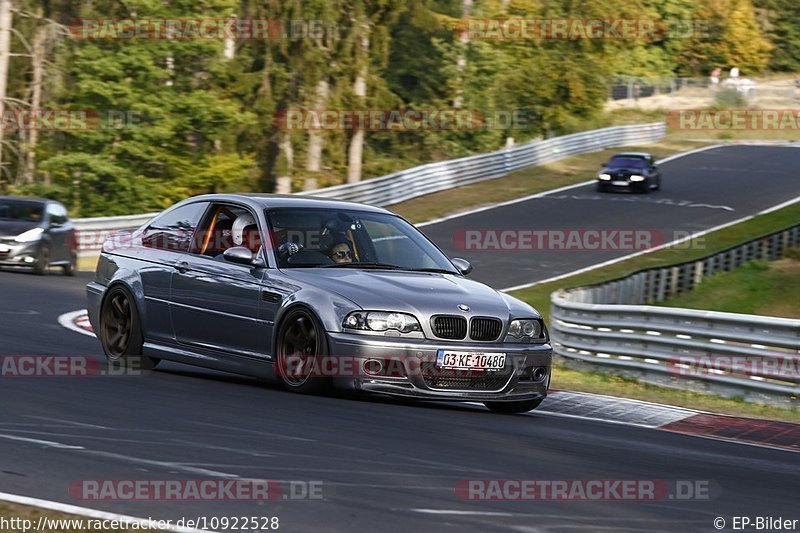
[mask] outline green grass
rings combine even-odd
[[[704,279],[694,290],[665,301],[659,305],[727,312],[753,314],[791,318],[800,318],[800,260],[788,257],[777,261],[752,261],[733,271],[720,273]]]
[[[77,268],[80,271],[95,271],[97,263],[99,259],[99,254],[98,255],[86,256],[78,257]]]

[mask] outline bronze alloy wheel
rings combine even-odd
[[[99,337],[108,361],[113,364],[131,367],[137,367],[142,370],[149,370],[156,366],[160,360],[142,355],[143,339],[138,312],[132,295],[127,289],[121,286],[115,286],[110,289],[103,302],[100,314],[100,326]]]
[[[329,380],[318,376],[314,376],[315,372],[318,367],[319,357],[325,355],[327,344],[323,329],[313,315],[302,309],[298,309],[290,312],[282,322],[279,331],[277,345],[277,368],[276,373],[288,389],[305,393],[316,393],[324,391],[329,386]]]

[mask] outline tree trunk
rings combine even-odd
[[[306,164],[306,170],[310,173],[319,173],[321,170],[321,161],[323,146],[324,145],[323,132],[317,129],[309,129],[308,154]],[[322,112],[326,106],[330,88],[329,83],[326,78],[322,78],[317,85],[316,96],[314,107],[314,111],[318,113]],[[311,175],[306,178],[304,186],[304,190],[313,190],[317,188],[317,181],[316,176]]]
[[[9,62],[10,46],[10,33],[12,22],[11,4],[10,0],[0,0],[0,117],[3,117],[5,112],[5,102],[7,86],[7,78]],[[5,183],[3,166],[4,128],[0,126],[0,187]]]
[[[40,24],[37,28],[34,36],[33,53],[33,67],[31,109],[33,116],[40,110],[42,102],[42,90],[46,43],[48,27]],[[35,151],[38,143],[38,128],[31,128],[28,135],[27,144],[25,151],[25,161],[23,177],[23,183],[28,184],[33,184],[36,164],[36,155]],[[41,8],[37,9],[37,18],[41,19],[43,15]]]
[[[294,152],[289,133],[285,131],[280,143],[280,149],[285,160],[285,172],[277,176],[276,187],[276,193],[283,194],[287,194],[291,193],[294,161]]]
[[[462,5],[462,15],[465,20],[465,27],[459,36],[459,49],[456,66],[457,68],[457,83],[456,94],[453,101],[453,108],[462,108],[463,102],[464,72],[466,68],[467,62],[466,54],[469,41],[469,33],[468,29],[469,25],[468,17],[472,14],[473,0],[463,0]]]
[[[356,77],[354,81],[353,90],[357,102],[363,106],[365,102],[366,92],[366,81],[368,73],[369,51],[370,44],[369,27],[367,23],[363,23],[362,28],[363,34],[361,38],[361,52],[360,65]],[[348,153],[348,170],[347,183],[355,183],[361,181],[362,175],[363,148],[365,133],[363,129],[356,127],[351,138]]]

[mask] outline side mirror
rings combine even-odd
[[[247,247],[241,246],[235,246],[224,251],[223,255],[224,259],[230,262],[255,267],[262,267],[263,263],[258,255],[252,253]]]
[[[466,276],[471,272],[473,268],[470,262],[465,259],[461,258],[452,258],[451,261],[461,273],[461,274]]]

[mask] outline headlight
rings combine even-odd
[[[514,320],[509,324],[508,335],[517,338],[537,338],[541,337],[542,331],[542,325],[540,320],[534,319],[517,319],[519,320]]]
[[[645,180],[645,177],[640,175],[631,175],[630,177],[630,181],[633,182],[641,182]]]
[[[598,179],[603,180],[611,180],[611,175],[606,173],[601,173],[598,175]]]
[[[40,239],[45,229],[38,227],[30,230],[26,231],[14,238],[15,242],[23,243],[36,241]]]
[[[349,314],[345,319],[342,326],[347,329],[356,329],[369,331],[382,332],[389,330],[396,330],[402,333],[408,333],[422,330],[418,321],[413,315],[403,313],[375,311],[358,311]]]

